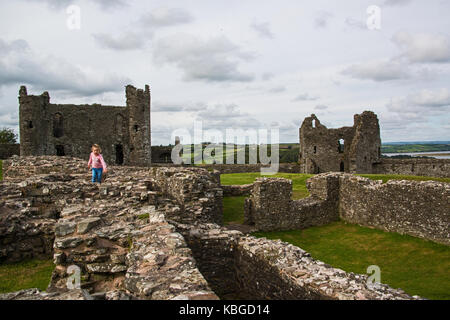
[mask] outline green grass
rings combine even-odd
[[[0,160],[0,181],[4,180],[3,179],[3,173],[2,168],[3,162],[4,161]]]
[[[0,264],[0,293],[4,293],[16,291],[24,289],[35,288],[45,291],[50,281],[52,273],[55,267],[52,260],[30,260],[12,264]]]
[[[241,196],[239,197],[223,197],[223,220],[224,224],[244,224],[244,203],[246,196]]]
[[[230,224],[243,223],[244,219],[244,201],[245,197],[224,197],[223,204],[224,224]],[[285,178],[293,181],[293,191],[292,198],[295,200],[301,199],[309,196],[309,193],[306,187],[306,180],[313,176],[309,174],[294,174],[280,173],[273,176],[266,176],[269,177]],[[263,177],[260,173],[239,173],[235,174],[221,174],[221,185],[239,185],[250,184],[254,182],[256,178]],[[374,180],[383,180],[384,183],[389,180],[407,180],[424,181],[431,180],[445,182],[450,182],[450,178],[441,178],[401,175],[384,175],[362,174],[361,176]]]
[[[301,199],[309,196],[309,193],[306,187],[306,180],[313,176],[309,174],[295,174],[281,173],[271,176],[263,176],[259,173],[239,173],[235,174],[221,174],[221,185],[237,185],[250,184],[254,182],[257,178],[261,177],[284,178],[292,180],[293,184],[293,199]]]
[[[144,213],[146,214],[142,214],[138,215],[138,219],[143,220],[148,219],[149,217],[149,213]]]
[[[382,153],[404,153],[423,152],[446,151],[450,151],[450,144],[401,144],[403,145],[397,144],[383,144],[381,149]]]
[[[418,295],[430,299],[450,299],[450,247],[406,235],[402,235],[395,233],[390,233],[341,222],[337,222],[321,227],[314,227],[304,230],[283,232],[255,233],[256,237],[265,237],[269,239],[279,239],[297,246],[311,253],[312,257],[348,272],[366,274],[368,265],[378,265],[381,270],[381,282],[388,284],[394,288],[401,288],[411,295]]]

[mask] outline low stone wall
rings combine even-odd
[[[223,191],[223,196],[231,197],[244,196],[249,196],[251,193],[253,189],[253,184],[247,184],[245,185],[222,185],[221,187]]]
[[[380,163],[374,164],[374,174],[391,174],[412,175],[421,176],[444,177],[450,177],[450,159],[389,159],[383,158]]]
[[[213,175],[204,169],[196,168],[158,168],[155,172],[155,179],[162,193],[176,200],[181,209],[183,216],[173,216],[185,222],[192,222],[196,221],[222,223],[223,216],[222,209],[222,205],[223,192],[216,180],[216,175]]]
[[[239,231],[227,230],[214,223],[221,203],[222,192],[213,176],[203,169],[111,167],[107,182],[100,185],[90,183],[88,173],[81,171],[84,161],[71,163],[76,165],[74,171],[40,174],[24,179],[28,172],[43,172],[47,166],[55,169],[60,157],[20,159],[21,165],[10,164],[16,169],[15,174],[0,183],[0,213],[2,226],[7,229],[15,220],[20,224],[10,231],[0,228],[0,235],[19,236],[21,228],[30,222],[29,232],[45,234],[44,224],[33,223],[40,219],[48,221],[48,235],[54,238],[52,253],[56,265],[48,291],[29,290],[0,295],[0,299],[169,299],[208,299],[229,298],[252,299],[417,299],[383,284],[367,285],[367,276],[348,273],[313,259],[303,250],[287,243],[245,236]],[[329,175],[314,177],[318,183],[308,182],[313,201],[323,206],[323,213],[334,206],[336,213],[336,183],[342,175]],[[259,188],[262,200],[274,192],[280,202],[290,191],[291,181],[282,179],[256,181],[254,188]],[[81,290],[66,288],[71,266],[79,266],[81,273]],[[283,213],[267,200],[264,207],[278,214]],[[0,241],[0,251],[11,243]],[[31,169],[33,160],[43,168]],[[32,239],[31,233],[26,233],[22,240]],[[321,224],[322,218],[311,218]],[[293,208],[298,202],[292,201]]]
[[[300,200],[291,200],[292,185],[290,180],[282,179],[257,179],[252,190],[250,198],[246,199],[245,208],[245,221],[249,224],[254,224],[257,230],[266,231],[294,230],[323,225],[341,219],[351,223],[414,236],[445,244],[450,244],[450,213],[449,209],[450,189],[450,183],[430,181],[407,181],[391,180],[386,183],[344,173],[327,173],[314,176],[306,182],[311,196]]]
[[[7,159],[14,155],[20,155],[20,144],[0,144],[0,159],[2,160]]]
[[[270,167],[270,165],[254,164],[216,164],[212,165],[199,165],[198,167],[204,168],[208,170],[218,170],[221,174],[244,173],[251,173],[260,172],[262,167]],[[300,173],[300,165],[296,163],[280,163],[278,172],[283,173]]]
[[[327,224],[338,219],[337,202],[339,180],[335,176],[326,174],[321,176],[316,176],[308,180],[307,186],[310,192],[311,196],[307,198],[299,200],[291,200],[292,194],[292,184],[291,180],[279,178],[258,178],[254,184],[250,198],[246,199],[244,214],[246,223],[250,224],[254,224],[256,229],[262,231],[278,231],[300,229]]]
[[[407,234],[445,244],[450,245],[450,202],[450,184],[446,183],[430,181],[407,181],[391,180],[384,184],[379,181],[374,181],[361,177],[343,174],[340,178],[339,207],[340,218],[348,222],[402,234]]]
[[[221,298],[266,300],[275,299],[279,300],[320,299],[329,300],[402,299],[419,299],[410,296],[400,289],[396,290],[384,284],[367,284],[368,276],[350,273],[332,267],[320,261],[313,259],[310,254],[299,248],[287,243],[248,236],[236,231],[225,230],[214,224],[183,225],[179,224],[175,227],[185,238],[192,251],[201,271],[213,289]]]
[[[84,161],[73,159],[68,160],[60,157],[31,157],[17,159],[19,163],[11,162],[14,174],[0,183],[0,250],[3,261],[13,262],[36,256],[44,251],[45,258],[53,257],[56,266],[46,293],[34,289],[1,295],[0,299],[105,299],[109,300],[126,299],[150,299],[154,300],[183,299],[218,299],[200,272],[191,252],[183,238],[165,218],[172,215],[185,216],[177,200],[167,198],[162,191],[163,187],[155,177],[159,175],[148,168],[111,167],[107,182],[100,185],[90,183],[88,173],[80,168],[85,165]],[[67,288],[67,280],[71,275],[70,268],[76,266],[81,272],[81,290]],[[182,171],[182,175],[201,176],[207,170],[197,169],[202,172]],[[46,172],[50,167],[53,173],[36,175],[23,179],[30,172]],[[59,165],[68,167],[66,172],[54,171]],[[191,201],[184,201],[185,208],[192,211]],[[195,185],[203,178],[190,177]],[[204,204],[199,212],[208,210]],[[48,240],[44,245],[42,238],[47,236]],[[37,162],[39,167],[33,168]],[[74,165],[70,171],[70,164]],[[205,194],[196,194],[201,197]]]

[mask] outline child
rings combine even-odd
[[[91,152],[88,164],[89,169],[92,165],[92,180],[90,180],[94,183],[96,182],[101,183],[103,169],[106,174],[107,170],[106,163],[105,163],[103,158],[101,154],[101,149],[98,144],[93,144],[92,147],[92,152]]]

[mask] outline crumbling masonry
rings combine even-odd
[[[319,119],[314,114],[305,119],[300,129],[300,151],[299,158],[301,166],[300,172],[314,174],[326,172],[369,173],[374,173],[373,166],[380,162],[381,154],[381,143],[379,122],[377,116],[372,112],[366,111],[361,114],[354,116],[354,126],[350,127],[344,127],[337,129],[329,129],[320,123]]]
[[[106,162],[112,164],[138,165],[143,166],[151,164],[150,88],[147,84],[144,90],[128,85],[126,89],[126,107],[110,106],[104,106],[99,104],[83,105],[51,104],[48,91],[38,96],[28,95],[25,86],[20,87],[19,95],[20,156],[54,155],[85,158],[89,155],[91,145],[95,143],[100,145]]]
[[[348,273],[314,259],[304,250],[284,242],[260,239],[221,227],[223,191],[218,181],[218,175],[199,168],[173,168],[111,167],[107,181],[101,185],[90,184],[84,160],[65,157],[42,156],[38,157],[14,157],[4,162],[5,181],[0,182],[0,260],[5,261],[18,261],[33,257],[53,257],[56,266],[47,292],[32,289],[0,295],[1,299],[197,299],[420,299],[383,284],[369,284],[367,275]],[[80,287],[68,286],[68,280],[73,278],[76,268],[80,270]]]

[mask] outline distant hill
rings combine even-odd
[[[422,145],[432,145],[436,144],[449,145],[450,143],[450,141],[417,141],[413,142],[386,142],[381,144],[384,145],[409,145],[413,144]]]
[[[382,144],[382,153],[406,153],[425,152],[448,151],[450,151],[450,142],[446,141],[448,142],[434,143],[390,143]]]

